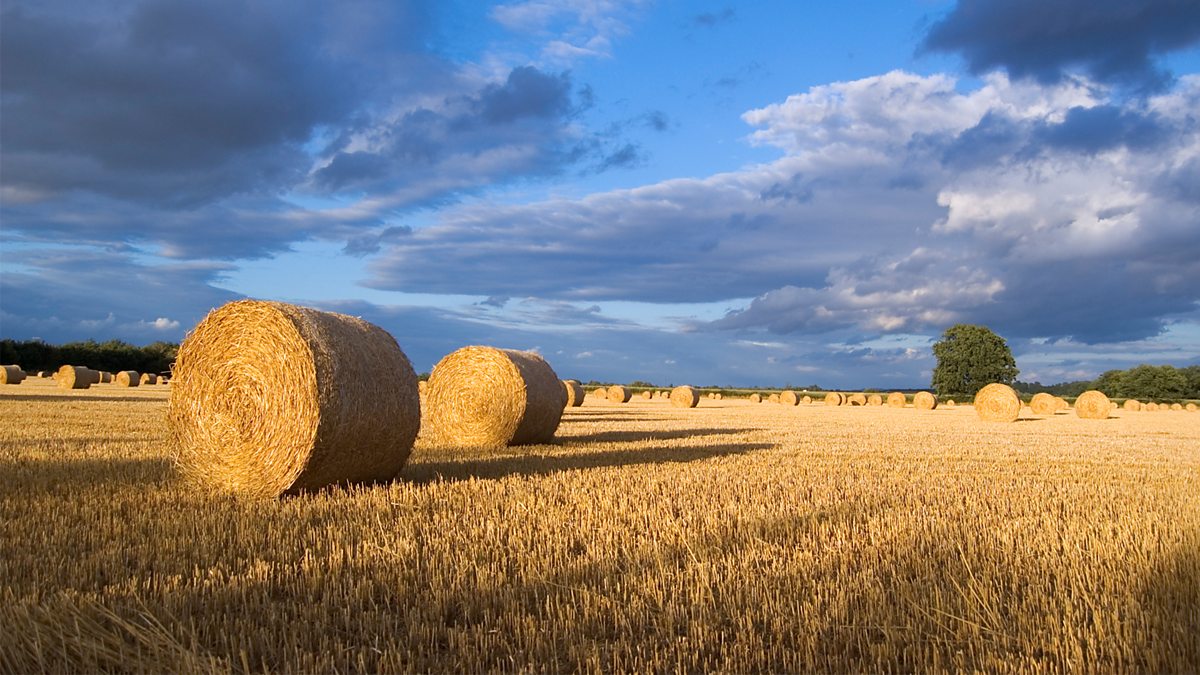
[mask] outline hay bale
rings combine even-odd
[[[1039,392],[1032,396],[1029,406],[1034,414],[1039,415],[1053,415],[1059,408],[1058,399],[1051,394],[1043,392]]]
[[[1022,404],[1016,392],[1011,386],[1001,383],[993,383],[985,386],[976,393],[974,401],[975,410],[981,420],[998,422],[1015,422],[1019,417]]]
[[[670,400],[672,405],[676,407],[691,408],[695,408],[698,404],[700,398],[698,393],[691,386],[683,385],[674,388],[670,393]]]
[[[1175,403],[1171,404],[1170,409],[1174,411],[1179,411],[1183,410],[1183,408],[1182,404],[1178,403]]]
[[[752,393],[748,398],[750,402],[756,403],[760,403],[762,400],[762,396],[758,393]]]
[[[113,373],[105,371],[100,371],[99,376],[99,383],[112,383],[114,378]]]
[[[779,403],[786,405],[795,406],[799,404],[799,397],[796,392],[789,390],[779,393]]]
[[[780,403],[780,395],[777,393],[772,393],[768,398],[769,402],[774,403]]]
[[[812,397],[808,395],[804,395],[801,399],[801,402],[806,405],[808,405],[812,403]]]
[[[865,394],[859,393],[855,393],[847,396],[846,399],[847,403],[852,406],[867,406],[867,398]]]
[[[573,380],[562,380],[566,395],[566,399],[565,407],[578,407],[582,405],[585,397],[585,392],[580,382]]]
[[[1123,409],[1131,411],[1140,411],[1142,407],[1141,403],[1136,399],[1127,399],[1122,406]]]
[[[626,403],[630,401],[632,396],[631,392],[627,387],[620,385],[614,385],[609,387],[606,392],[608,400],[620,403]]]
[[[828,392],[824,399],[824,404],[827,406],[840,406],[845,404],[846,398],[844,394],[839,392]]]
[[[597,387],[592,391],[592,395],[597,398],[601,400],[607,400],[607,392],[605,388],[601,387]]]
[[[1185,410],[1189,412],[1197,412],[1198,408],[1197,404],[1193,403],[1189,403],[1185,405]]]
[[[142,373],[140,380],[141,384],[150,385],[158,384],[157,383],[158,380],[157,375],[150,373]]]
[[[121,371],[116,374],[114,381],[117,386],[126,387],[138,387],[141,381],[139,374],[135,371],[129,370],[131,371]]]
[[[879,394],[872,394],[867,397],[867,405],[872,406],[883,406],[883,397]]]
[[[0,384],[9,384],[16,385],[21,383],[26,377],[25,373],[19,365],[5,365],[0,367]]]
[[[926,391],[922,391],[915,394],[913,400],[913,407],[919,410],[931,410],[936,409],[938,403],[937,398],[934,394]]]
[[[889,407],[902,408],[906,406],[907,402],[906,396],[901,392],[891,392],[887,398],[887,404]]]
[[[943,404],[945,408],[952,409],[956,408],[956,403],[953,399],[949,399]]]
[[[1089,390],[1080,395],[1076,400],[1075,405],[1075,410],[1078,417],[1085,419],[1104,419],[1108,418],[1112,405],[1108,397],[1098,390]]]
[[[723,396],[724,395],[720,392],[715,392],[714,397],[715,400],[722,400]]]
[[[443,358],[432,370],[427,398],[427,421],[430,439],[441,446],[499,448],[507,446],[546,443],[551,441],[560,422],[567,392],[549,364],[536,353],[481,346],[472,346],[460,349]]]
[[[361,319],[283,303],[245,300],[232,302],[210,312],[187,337],[178,350],[167,417],[178,451],[176,464],[187,477],[222,489],[262,497],[319,489],[328,485],[393,479],[409,457],[420,423],[420,406],[416,375],[403,351],[386,331]]]
[[[1148,402],[1142,406],[1143,411],[1153,412],[1158,410],[1158,404],[1154,402]]]
[[[648,400],[649,400],[653,398],[653,396],[652,392],[648,391],[643,391],[641,394],[641,398]]]
[[[60,388],[69,389],[86,389],[99,381],[99,372],[82,366],[63,365],[59,370],[57,380]]]
[[[426,380],[418,380],[418,390],[419,394],[424,395],[427,391],[428,384]]]

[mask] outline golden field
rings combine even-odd
[[[1200,658],[1200,412],[1123,412],[1108,420],[1080,420],[1070,413],[1000,424],[980,422],[970,406],[933,410],[757,404],[727,397],[680,410],[661,398],[620,404],[594,401],[566,411],[554,444],[486,453],[439,450],[421,440],[398,481],[261,502],[198,490],[176,479],[164,419],[168,387],[59,391],[46,379],[0,388],[0,671],[302,672],[327,671],[994,671],[1195,672]]]

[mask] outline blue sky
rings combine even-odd
[[[971,2],[695,3],[604,0],[549,2],[26,2],[3,0],[0,32],[0,335],[11,338],[178,340],[211,308],[238,297],[278,299],[359,315],[389,329],[421,372],[466,343],[539,350],[563,377],[661,383],[915,387],[928,385],[933,339],[957,321],[987,324],[1010,341],[1024,380],[1063,381],[1142,363],[1200,363],[1200,7],[1194,2],[975,0]]]

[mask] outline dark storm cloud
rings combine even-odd
[[[1100,82],[1128,85],[1146,90],[1164,87],[1170,76],[1154,62],[1157,56],[1194,45],[1200,38],[1200,4],[1192,0],[1063,0],[1052,2],[1041,0],[960,0],[953,10],[930,28],[921,48],[962,54],[972,72],[979,75],[1001,67],[1015,78],[1031,78],[1043,83],[1057,83],[1068,73],[1079,69]]]
[[[1146,150],[1170,138],[1170,133],[1154,115],[1144,115],[1111,105],[1100,105],[1086,108],[1078,107],[1070,109],[1061,123],[1043,125],[1036,131],[1032,140],[1036,143],[1044,143],[1060,148],[1085,152],[1097,152],[1115,147],[1122,146],[1135,150]]]

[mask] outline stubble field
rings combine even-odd
[[[0,671],[112,670],[164,672],[299,671],[914,671],[949,670],[1196,671],[1200,657],[1200,413],[1116,411],[1113,419],[1093,422],[1067,413],[999,425],[980,422],[970,406],[936,410],[782,405],[703,399],[697,409],[678,409],[659,399],[617,404],[592,399],[566,412],[554,444],[483,453],[437,449],[421,440],[398,481],[260,502],[201,491],[176,479],[164,419],[168,388],[61,390],[42,380],[0,390]]]

